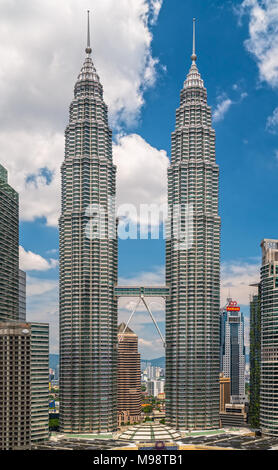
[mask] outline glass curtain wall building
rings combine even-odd
[[[260,393],[260,424],[263,434],[269,435],[278,436],[278,240],[264,239],[261,244],[262,250],[261,285],[261,370]]]
[[[260,385],[261,363],[261,306],[260,308],[261,300],[261,289],[260,284],[257,284],[258,292],[257,294],[252,296],[250,303],[250,393],[249,416],[249,422],[253,427],[258,428],[260,425]]]
[[[0,293],[0,321],[16,321],[19,317],[19,217],[18,194],[8,183],[8,174],[6,169],[0,164]]]
[[[168,226],[168,239],[166,243],[166,285],[170,287],[170,295],[166,301],[166,423],[180,429],[194,429],[217,428],[219,424],[219,309],[220,259],[220,218],[218,212],[218,188],[219,168],[215,161],[215,132],[212,127],[211,109],[207,103],[207,92],[196,64],[195,43],[194,37],[192,64],[180,95],[180,105],[176,113],[176,128],[172,135],[171,165],[168,171],[168,202],[173,214],[175,205],[181,207],[180,227],[187,235],[188,247],[177,239],[177,225],[173,217]]]
[[[115,195],[115,185],[116,169],[112,160],[112,133],[108,124],[108,110],[103,98],[103,88],[92,60],[88,19],[88,41],[85,60],[74,88],[74,97],[70,107],[69,123],[65,132],[65,159],[62,165],[62,213],[60,219],[60,427],[63,432],[90,432],[94,433],[109,432],[117,429],[117,301],[114,295],[114,286],[117,282],[117,252],[116,223],[107,216],[110,201]],[[95,233],[93,219],[98,212],[100,206],[104,213],[104,227],[100,233]]]
[[[221,313],[221,341],[220,356],[221,370],[225,377],[229,377],[231,381],[231,403],[245,403],[245,357],[244,334],[244,316],[240,311],[240,307],[232,299],[228,299],[227,305]]]

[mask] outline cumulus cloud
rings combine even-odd
[[[138,216],[140,212],[139,208],[140,204],[155,204],[161,206],[167,202],[167,169],[169,165],[169,160],[165,151],[156,149],[146,142],[143,138],[136,134],[129,135],[119,135],[113,148],[114,160],[117,167],[117,200],[118,206],[122,204],[131,204],[136,207]],[[148,217],[142,217],[142,222],[148,223]],[[133,218],[137,221],[136,214]],[[130,218],[132,219],[132,213]]]
[[[30,298],[36,296],[40,296],[44,294],[46,294],[53,290],[58,288],[58,280],[54,280],[42,279],[34,277],[27,275],[26,281],[27,281],[26,291],[27,293],[27,298]],[[43,300],[41,305],[45,304],[44,303]],[[56,306],[57,308],[57,303]]]
[[[32,133],[24,130],[16,130],[11,128],[11,130],[4,130],[0,131],[0,158],[1,162],[9,171],[9,183],[19,192],[20,200],[20,220],[29,221],[42,217],[46,218],[47,224],[52,226],[56,226],[60,210],[60,166],[62,162],[64,149],[64,138],[62,133],[48,131],[44,134],[36,131]]]
[[[244,0],[237,11],[241,20],[244,14],[247,14],[249,21],[249,37],[244,43],[246,48],[254,57],[259,69],[259,76],[261,81],[266,81],[271,87],[278,87],[278,0]]]
[[[19,260],[20,268],[24,271],[46,271],[57,267],[58,263],[58,259],[50,259],[49,261],[44,258],[38,254],[36,254],[31,251],[25,251],[25,250],[21,245],[19,248]]]
[[[159,62],[157,58],[153,57],[151,48],[152,36],[151,25],[156,22],[163,0],[100,0],[90,1],[60,0],[59,2],[38,0],[26,0],[20,9],[15,2],[4,0],[0,4],[1,27],[0,32],[0,59],[1,63],[0,78],[0,160],[9,170],[10,182],[20,194],[21,219],[30,221],[44,216],[48,225],[55,226],[60,210],[60,167],[64,152],[64,130],[67,120],[68,108],[73,95],[73,86],[85,56],[86,18],[85,13],[88,7],[92,7],[92,36],[93,58],[104,87],[105,99],[109,107],[110,118],[114,128],[134,124],[140,116],[140,111],[144,103],[144,91],[155,83]]]
[[[226,303],[226,299],[230,296],[237,301],[241,305],[249,305],[251,295],[256,292],[256,288],[250,286],[250,284],[257,283],[260,279],[260,267],[259,263],[254,263],[246,261],[241,262],[239,261],[228,261],[222,263],[221,268],[221,304],[223,307]]]
[[[48,323],[50,328],[50,353],[59,353],[59,312],[58,301],[59,297],[58,290],[58,281],[53,280],[41,279],[27,275],[27,321]]]
[[[153,359],[159,357],[165,356],[165,350],[160,339],[156,338],[151,340],[147,340],[139,337],[138,342],[139,347],[139,351],[141,354],[142,359]]]

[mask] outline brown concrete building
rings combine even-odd
[[[31,329],[29,323],[6,322],[0,324],[0,450],[25,450],[30,449],[31,443]]]
[[[220,412],[220,427],[246,427],[247,425],[247,412],[246,405],[244,404],[227,404],[226,403],[224,412]]]
[[[141,382],[141,370],[140,355],[138,352],[138,337],[132,330],[123,323],[118,328],[118,419],[122,416],[125,411],[125,416],[129,416],[130,423],[139,422],[141,419],[141,405],[142,401]]]
[[[231,379],[226,377],[221,372],[220,377],[220,413],[225,412],[225,405],[230,403],[231,393]]]

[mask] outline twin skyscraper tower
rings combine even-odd
[[[65,133],[65,159],[62,165],[62,211],[59,224],[60,228],[60,427],[63,432],[76,433],[98,433],[111,432],[117,430],[117,326],[118,322],[116,289],[118,274],[118,246],[116,234],[116,223],[110,221],[111,204],[116,194],[116,170],[112,156],[112,133],[108,124],[108,110],[103,98],[103,89],[91,57],[89,18],[88,14],[88,39],[85,60],[74,88],[74,97],[70,107],[69,123]],[[195,36],[194,30],[192,64],[181,93],[180,106],[176,113],[176,128],[172,135],[171,165],[168,170],[168,209],[178,206],[182,209],[179,225],[191,233],[191,243],[184,246],[176,238],[175,217],[168,222],[169,235],[166,242],[166,284],[169,289],[166,302],[166,424],[179,429],[206,429],[219,427],[219,302],[220,280],[220,218],[218,214],[218,167],[215,161],[215,133],[212,127],[211,109],[207,104],[207,93],[196,65]],[[107,215],[101,236],[88,236],[88,228],[98,206],[102,208]],[[188,217],[190,207],[192,217]]]

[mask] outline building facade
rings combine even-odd
[[[163,380],[151,380],[147,382],[147,389],[149,394],[155,397],[156,397],[160,394],[164,394],[165,385],[165,381]]]
[[[260,385],[261,363],[261,306],[260,308],[261,300],[261,289],[260,284],[257,283],[258,293],[252,296],[250,303],[250,392],[249,415],[249,422],[252,427],[257,428],[260,426]]]
[[[221,371],[225,377],[229,377],[231,380],[231,402],[236,403],[245,403],[245,357],[244,334],[244,318],[237,303],[231,299],[228,299],[227,304],[221,313],[221,338],[220,355]]]
[[[166,302],[166,424],[181,429],[194,429],[217,428],[219,424],[219,307],[220,261],[220,218],[218,212],[218,188],[219,168],[215,161],[215,132],[212,127],[211,109],[207,103],[207,92],[197,67],[194,44],[192,59],[192,64],[180,95],[180,105],[176,113],[176,128],[172,135],[171,165],[168,171],[168,203],[172,217],[168,224],[168,231],[166,245],[166,283],[170,288],[170,294]],[[178,220],[173,216],[179,207],[181,215]]]
[[[223,373],[221,373],[220,376],[220,413],[225,411],[225,406],[226,404],[230,404],[231,394],[231,380],[229,377],[225,377]]]
[[[23,271],[19,269],[19,318],[18,318],[20,322],[25,322],[26,320],[26,273]]]
[[[138,352],[138,336],[128,327],[123,322],[118,329],[118,413],[128,412],[129,420],[131,422],[137,422],[140,420],[142,409],[141,373],[141,366],[140,355]]]
[[[0,325],[0,450],[26,450],[30,449],[31,443],[31,329],[29,323],[7,322],[1,322]]]
[[[62,212],[59,223],[60,237],[60,427],[63,432],[77,433],[82,432],[110,432],[117,429],[117,301],[114,295],[114,286],[117,282],[117,250],[116,223],[107,214],[111,200],[115,195],[116,168],[112,160],[112,133],[108,124],[108,111],[103,99],[103,89],[92,60],[88,27],[88,41],[85,60],[74,88],[74,97],[70,107],[69,123],[65,133],[65,159],[62,165]],[[98,232],[100,225],[94,224],[96,214],[101,220],[104,211],[104,223]]]
[[[31,441],[35,442],[47,440],[49,436],[49,325],[42,323],[30,323],[31,333]]]
[[[6,169],[0,164],[0,293],[0,321],[5,321],[18,320],[19,312],[19,224],[19,219],[18,196],[17,192],[8,184],[8,174]]]
[[[260,392],[260,426],[263,434],[269,435],[278,436],[278,240],[264,239],[261,244],[262,250],[261,285],[261,297],[260,301],[261,309],[261,369]]]

